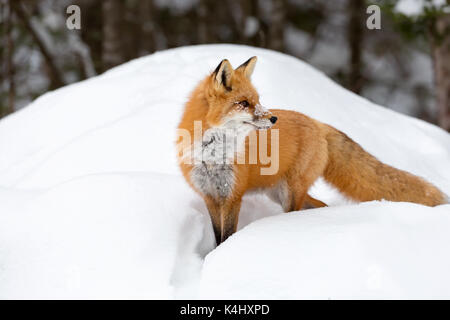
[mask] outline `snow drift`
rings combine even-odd
[[[320,180],[312,187],[311,194],[333,206],[326,208],[283,214],[280,207],[261,195],[245,196],[240,218],[239,231],[215,250],[212,229],[204,203],[184,182],[177,167],[174,146],[176,126],[188,95],[198,81],[215,68],[221,59],[228,58],[235,67],[253,55],[259,56],[253,81],[261,96],[261,102],[268,107],[297,110],[342,130],[383,162],[426,178],[449,195],[450,191],[450,135],[437,127],[383,108],[347,91],[302,61],[276,52],[243,46],[225,45],[210,45],[179,48],[157,53],[120,66],[100,76],[45,94],[24,109],[0,121],[0,298],[380,298],[450,298],[450,256],[448,248],[450,241],[450,204],[432,208],[406,203],[374,202],[351,205]]]

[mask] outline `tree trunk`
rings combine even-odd
[[[124,27],[123,19],[124,11],[124,0],[103,0],[102,3],[103,38],[102,47],[102,62],[104,71],[110,68],[120,64],[126,61],[125,54],[125,50],[122,41],[122,31]]]
[[[283,52],[285,48],[284,45],[284,33],[286,10],[286,5],[285,0],[272,0],[272,6],[270,24],[268,32],[268,47],[271,49]]]
[[[266,47],[266,31],[269,29],[264,27],[267,25],[263,23],[261,15],[261,11],[259,7],[259,2],[256,0],[240,0],[240,3],[242,15],[242,29],[243,43],[253,46]]]
[[[348,78],[347,88],[356,93],[360,92],[363,86],[362,63],[362,54],[364,31],[365,25],[364,21],[365,7],[365,0],[348,0],[349,12],[349,18],[347,28],[349,48],[350,50],[350,59],[349,63],[350,67]]]
[[[436,95],[438,110],[438,125],[445,130],[450,132],[450,35],[450,14],[447,14],[437,17],[435,24],[436,35],[432,39],[432,51],[434,64]]]
[[[8,2],[10,3],[11,7],[18,17],[22,22],[26,29],[30,34],[40,50],[40,51],[43,56],[47,66],[49,72],[50,80],[50,88],[55,89],[64,85],[63,78],[56,66],[53,59],[49,49],[46,46],[44,42],[38,34],[34,29],[31,24],[31,18],[22,6],[21,2],[18,0],[12,0]]]
[[[196,8],[196,12],[198,19],[196,24],[197,26],[197,35],[198,43],[201,44],[209,43],[211,38],[211,34],[210,29],[211,27],[208,22],[208,4],[206,0],[200,0],[197,5]]]
[[[141,0],[137,6],[139,13],[139,19],[140,23],[137,27],[141,30],[137,40],[140,42],[139,55],[143,55],[151,53],[156,51],[156,42],[154,17],[154,7],[153,0]]]
[[[15,78],[15,70],[14,66],[13,57],[14,46],[12,36],[12,15],[13,15],[11,6],[10,2],[13,0],[9,0],[7,4],[6,18],[5,27],[6,31],[7,53],[7,78],[9,83],[8,100],[8,104],[7,109],[2,112],[0,111],[0,117],[10,113],[14,112],[15,106],[15,101],[16,93],[14,76]]]
[[[78,32],[81,41],[89,48],[89,52],[94,68],[95,73],[101,73],[103,69],[102,60],[102,22],[99,18],[99,14],[102,10],[102,4],[100,1],[84,0],[73,0],[73,4],[77,5],[80,7],[82,15],[82,28]]]

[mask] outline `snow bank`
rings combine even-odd
[[[173,288],[189,282],[193,270],[200,268],[203,256],[213,248],[213,234],[203,227],[210,227],[207,215],[199,213],[196,207],[203,204],[193,202],[193,195],[185,184],[178,179],[156,174],[118,174],[95,175],[77,178],[40,193],[28,201],[22,210],[15,210],[2,207],[0,218],[0,255],[1,259],[0,298],[112,298],[170,298],[174,296]],[[163,191],[177,195],[177,204],[185,210],[173,205],[173,196],[153,196]]]
[[[223,297],[324,297],[397,297],[424,294],[450,297],[448,291],[435,289],[434,281],[448,282],[449,276],[440,268],[449,262],[444,252],[450,237],[439,231],[450,227],[446,214],[450,213],[450,207],[427,208],[408,204],[377,203],[343,206],[344,198],[319,180],[311,191],[317,198],[337,206],[284,215],[279,206],[259,195],[245,196],[238,228],[244,228],[223,245],[210,253],[202,271],[203,259],[214,247],[211,225],[203,202],[183,181],[175,161],[175,129],[188,95],[198,81],[215,68],[221,59],[228,58],[235,67],[253,55],[259,56],[253,79],[263,105],[300,111],[343,130],[384,162],[425,177],[450,194],[450,135],[430,124],[387,110],[341,88],[321,73],[295,58],[267,50],[235,45],[209,45],[180,48],[157,53],[120,66],[100,76],[45,94],[27,107],[0,121],[0,298],[162,298]],[[365,270],[372,265],[381,270],[380,290],[373,293],[366,288]],[[412,267],[418,249],[429,262]],[[310,273],[317,269],[316,281],[305,281],[301,273]],[[347,291],[340,281],[327,281],[339,273],[347,280]],[[235,278],[229,277],[241,260],[246,264]],[[326,269],[322,264],[328,255],[337,269]],[[231,272],[224,272],[221,262],[226,260]],[[410,236],[410,243],[405,242],[397,234]],[[249,244],[254,244],[254,253],[247,249]],[[392,252],[396,247],[399,251],[395,258]],[[393,243],[382,253],[388,241]],[[290,269],[281,271],[281,264]],[[342,230],[329,233],[323,230]]]
[[[448,252],[450,217],[450,205],[433,208],[425,208],[416,204],[371,202],[353,206],[341,206],[337,214],[336,208],[326,208],[286,214],[257,221],[233,236],[206,258],[201,281],[201,297],[216,299],[406,299],[422,299],[450,297],[450,277],[446,275],[450,269],[450,256]]]

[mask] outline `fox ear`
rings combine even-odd
[[[214,81],[217,87],[219,87],[223,86],[227,91],[231,91],[231,79],[233,71],[233,69],[230,63],[227,59],[225,59],[221,61],[221,62],[217,67],[213,73],[214,79]]]
[[[236,70],[242,70],[247,78],[250,79],[251,76],[254,70],[256,62],[257,62],[257,57],[255,56],[253,56],[237,68]]]

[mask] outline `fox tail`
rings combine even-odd
[[[430,183],[419,177],[402,170],[397,169],[383,163],[367,152],[358,144],[342,132],[327,125],[327,131],[326,138],[328,145],[328,153],[329,157],[327,165],[323,175],[326,181],[337,187],[340,191],[350,198],[357,201],[384,200],[403,202],[412,202],[429,206],[433,206],[448,203],[448,197],[436,187]]]

